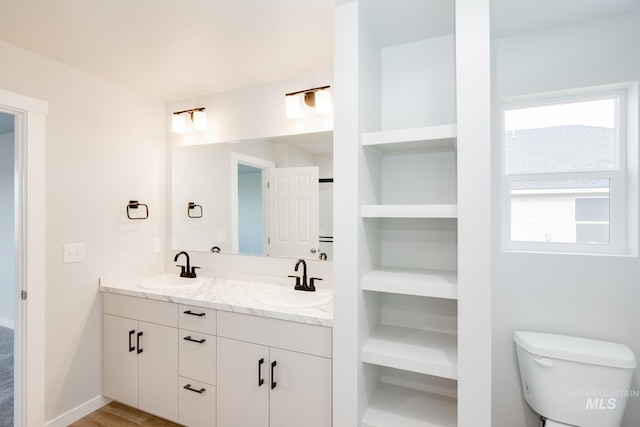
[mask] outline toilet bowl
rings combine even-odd
[[[623,416],[636,363],[634,354],[626,345],[571,336],[522,331],[515,331],[514,338],[523,392],[525,399],[531,408],[546,419],[545,427],[620,427]]]

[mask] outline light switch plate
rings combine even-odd
[[[63,263],[83,262],[85,259],[85,250],[84,243],[78,243],[74,244],[63,244]]]
[[[222,243],[226,242],[226,231],[222,230],[224,231],[218,231],[217,234],[217,243]]]
[[[152,240],[152,252],[156,253],[161,251],[161,239],[158,237],[154,237]]]

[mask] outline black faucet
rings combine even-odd
[[[196,274],[195,269],[200,268],[198,267],[191,267],[190,264],[190,259],[188,253],[184,251],[180,251],[174,258],[174,262],[177,262],[179,256],[184,254],[186,258],[186,266],[181,265],[177,265],[177,266],[182,268],[181,269],[180,277],[191,278],[196,278]]]
[[[299,290],[307,290],[308,287],[307,282],[307,268],[306,261],[303,259],[298,259],[295,265],[294,269],[297,273],[299,265],[302,264],[303,268],[302,285],[299,285],[298,280],[294,289]]]
[[[323,280],[319,278],[311,278],[309,284],[307,284],[307,267],[305,259],[298,259],[298,261],[296,262],[294,270],[297,272],[300,264],[303,264],[303,268],[302,285],[300,282],[300,276],[288,276],[296,279],[296,283],[294,287],[295,290],[308,291],[312,292],[316,290],[314,282],[317,280]]]

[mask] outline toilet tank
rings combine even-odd
[[[637,391],[629,391],[636,363],[633,352],[625,345],[603,341],[567,336],[534,332],[516,331],[514,336],[523,392],[527,402],[538,414],[558,422],[584,427],[619,427],[623,418],[627,397],[637,397]]]

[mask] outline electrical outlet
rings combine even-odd
[[[217,234],[217,243],[222,243],[226,242],[226,231],[222,230],[224,231],[218,231]]]
[[[80,243],[76,244],[63,244],[63,263],[83,262],[85,259],[85,252],[84,243]]]

